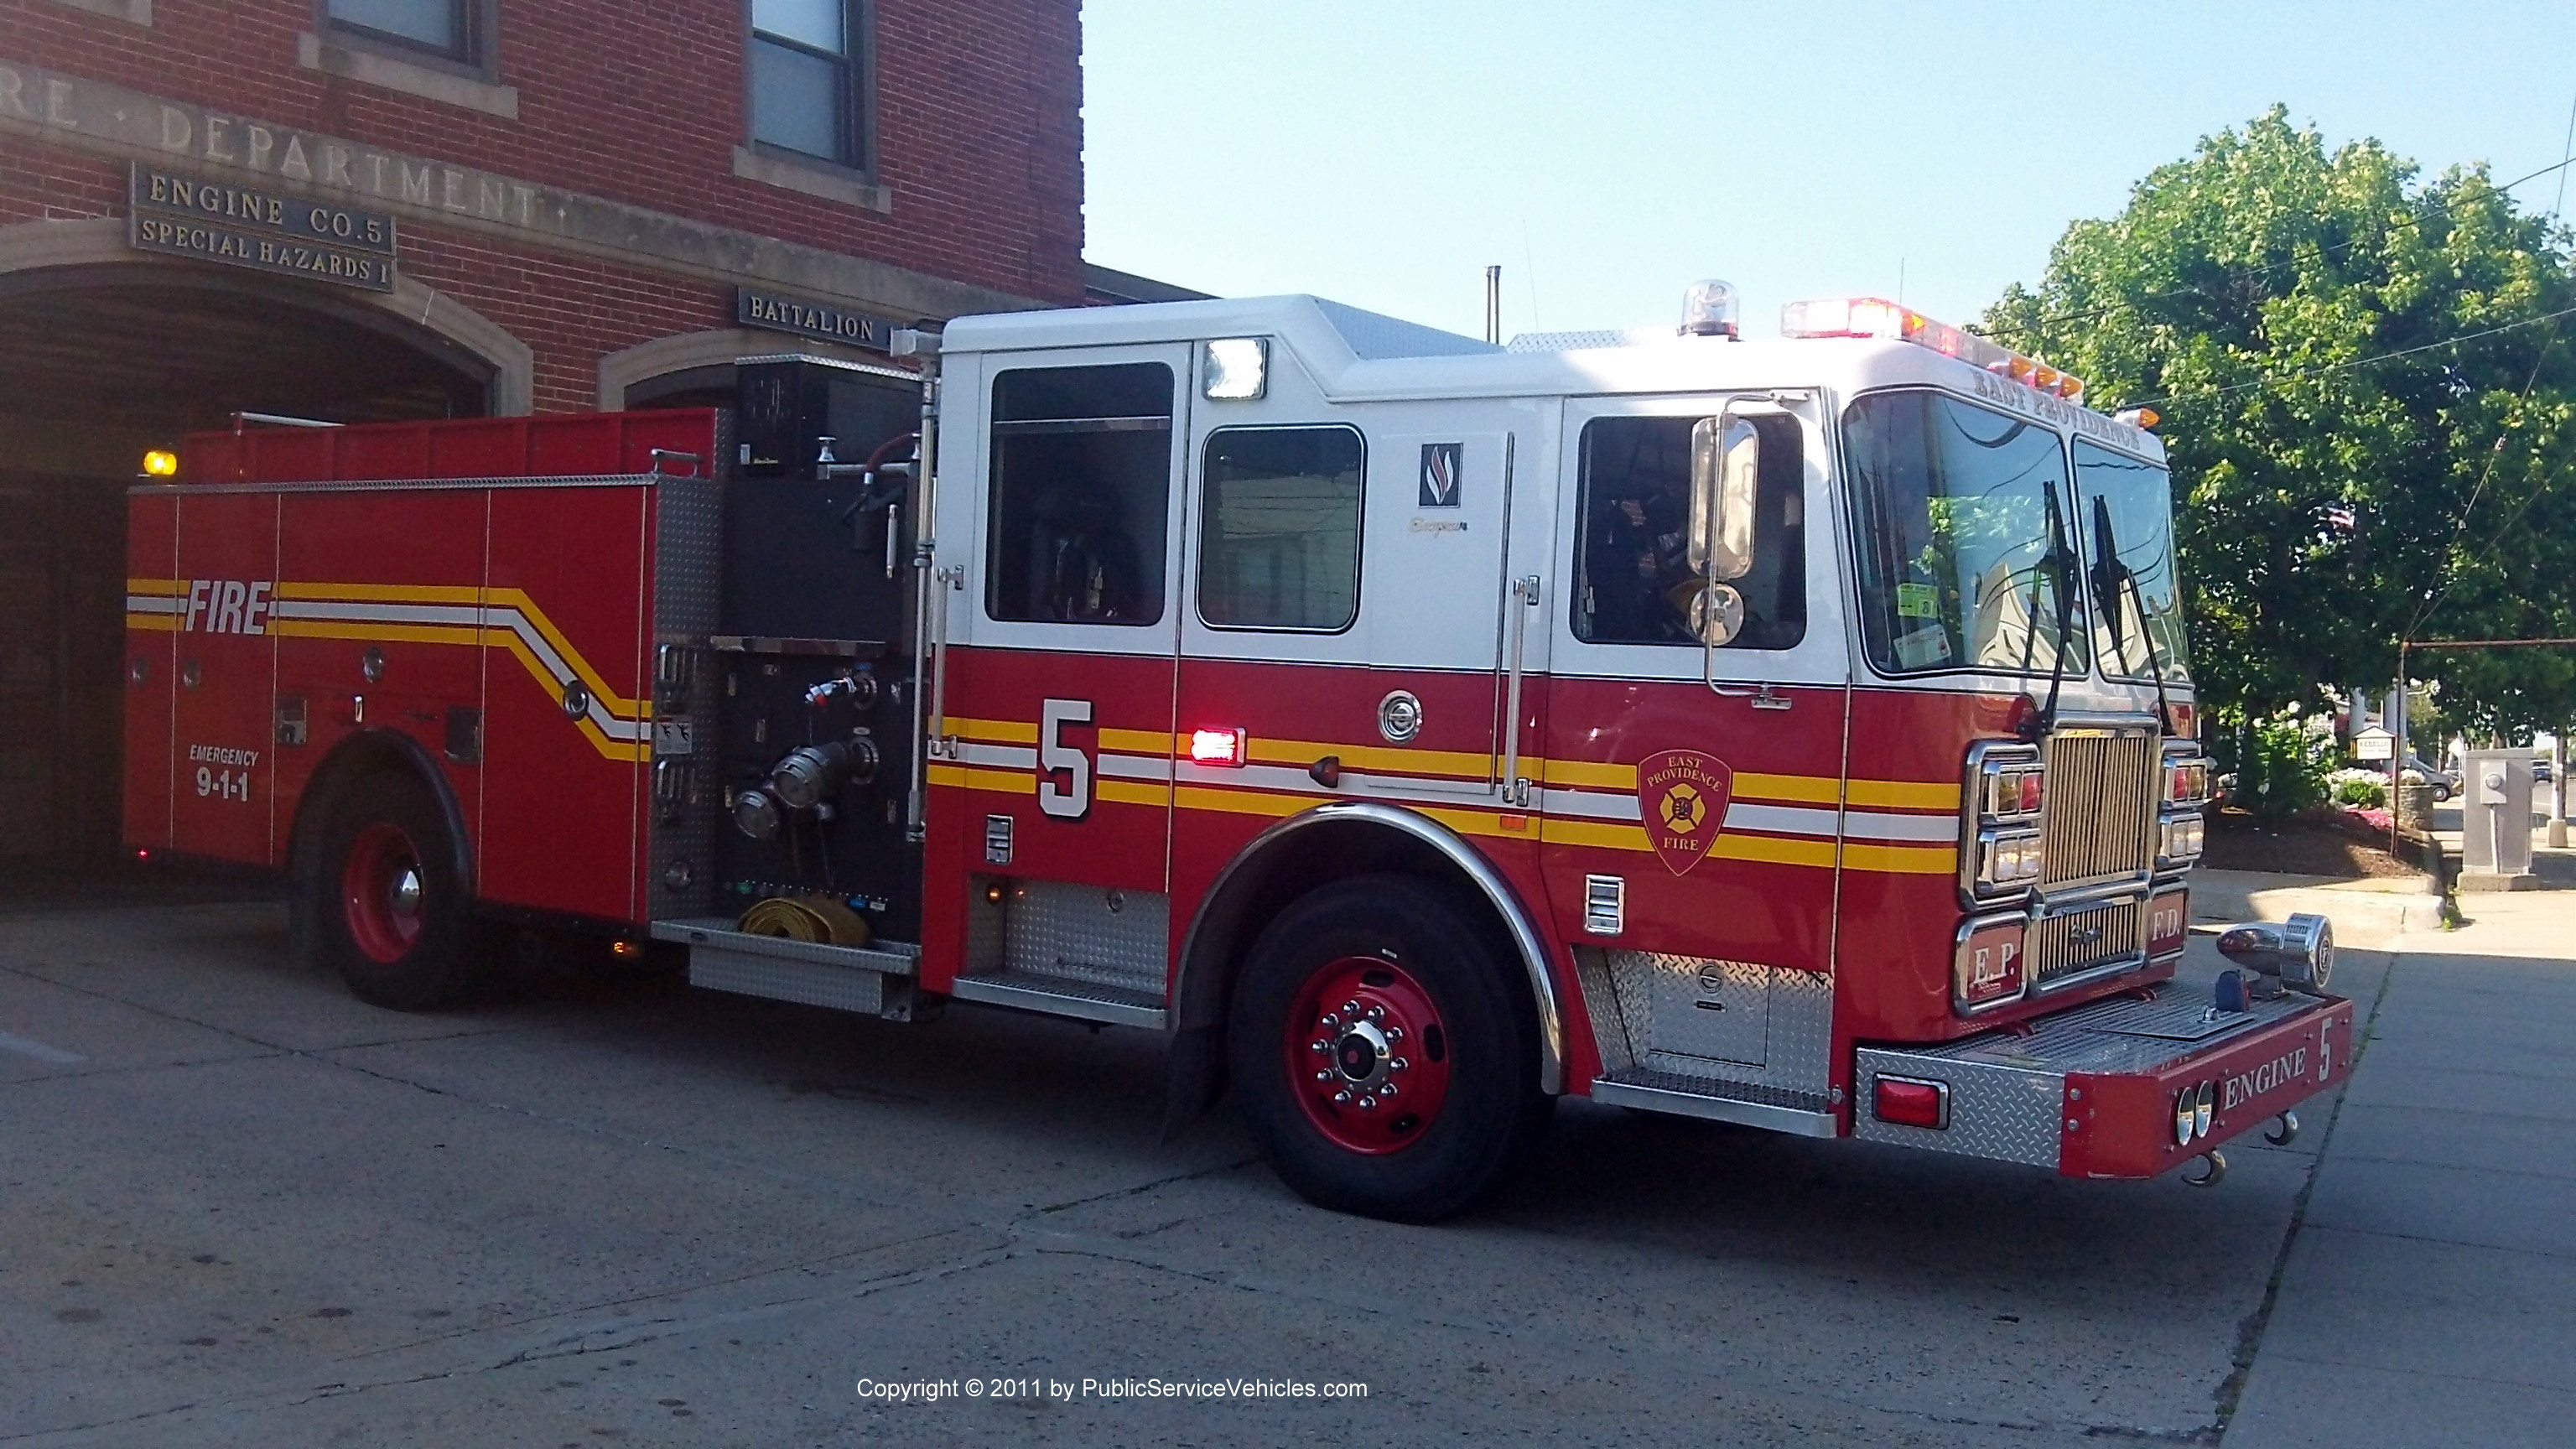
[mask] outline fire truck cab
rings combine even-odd
[[[308,430],[254,429],[190,440],[180,482],[135,489],[127,796],[133,845],[276,865],[295,880],[298,949],[334,962],[368,999],[415,1009],[454,999],[474,978],[479,921],[573,923],[639,954],[682,953],[696,985],[916,1021],[968,1002],[1166,1032],[1176,1117],[1231,1093],[1283,1178],[1319,1204],[1416,1221],[1454,1213],[1502,1177],[1564,1094],[1820,1137],[1862,1137],[2106,1178],[2224,1170],[2217,1147],[2335,1081],[2351,1056],[2351,1005],[2325,993],[2331,934],[2318,919],[2234,931],[2216,988],[2175,986],[2209,769],[2197,748],[2162,445],[2137,420],[2087,410],[2075,379],[1886,302],[1797,303],[1774,341],[1740,341],[1726,289],[1704,284],[1681,331],[1481,342],[1304,296],[969,317],[900,341],[901,363],[748,358],[735,411]]]

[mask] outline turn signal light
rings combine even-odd
[[[2179,806],[2195,806],[2205,803],[2210,796],[2211,764],[2208,759],[2169,753],[2166,758],[2166,803]]]
[[[1226,729],[1195,729],[1190,736],[1189,757],[1194,764],[1239,767],[1245,764],[1245,730],[1238,727]]]
[[[1983,819],[2009,820],[2039,815],[2045,802],[2046,772],[2035,749],[1987,744],[1976,751],[1972,798]]]
[[[1945,1130],[1949,1124],[1949,1089],[1945,1082],[1878,1075],[1873,1081],[1873,1112],[1880,1121],[1932,1130]]]

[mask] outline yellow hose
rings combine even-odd
[[[756,903],[743,913],[736,926],[743,932],[804,942],[854,946],[865,945],[871,936],[867,922],[841,902],[830,897],[809,895],[798,897],[770,897]]]

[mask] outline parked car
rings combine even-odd
[[[2435,802],[2440,803],[2449,801],[2458,792],[2461,777],[2458,773],[2440,768],[2425,761],[2410,751],[2405,758],[2405,771],[2415,775],[2433,788]]]

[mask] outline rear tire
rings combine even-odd
[[[1554,1101],[1537,1086],[1537,1019],[1518,968],[1489,942],[1490,933],[1448,894],[1413,876],[1371,876],[1322,887],[1285,908],[1254,944],[1234,993],[1227,1036],[1231,1075],[1251,1132],[1285,1183],[1321,1207],[1399,1221],[1428,1223],[1457,1213],[1497,1185],[1542,1135]]]
[[[454,842],[443,812],[427,787],[407,773],[377,773],[359,780],[334,808],[325,831],[317,866],[305,885],[316,943],[359,1000],[398,1011],[422,1011],[459,1002],[481,984],[483,974],[466,918],[463,886],[456,869]]]

